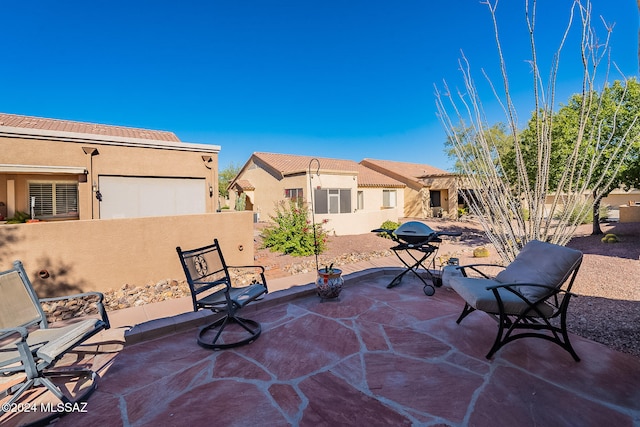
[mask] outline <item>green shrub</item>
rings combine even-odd
[[[469,214],[469,208],[467,207],[458,207],[457,210],[458,218],[460,218],[464,216]]]
[[[293,201],[286,202],[282,201],[277,204],[275,215],[270,217],[275,224],[264,229],[262,234],[263,238],[263,247],[268,248],[274,252],[280,252],[294,256],[307,256],[315,254],[316,243],[317,245],[317,253],[320,254],[326,249],[327,235],[321,224],[310,224],[308,208]],[[316,239],[314,244],[314,226],[315,228]],[[327,223],[326,219],[323,223]]]
[[[584,202],[574,206],[572,210],[567,214],[566,219],[571,223],[577,222],[579,224],[588,224],[593,222],[593,216],[592,214],[593,210],[590,202]],[[564,210],[555,215],[555,220],[565,216],[566,212]],[[583,215],[579,218],[578,217],[579,215]]]
[[[16,211],[13,217],[8,219],[7,220],[7,224],[13,224],[24,223],[28,220],[31,219],[30,215],[24,212],[18,211]]]
[[[402,224],[392,221],[388,220],[384,222],[383,222],[381,226],[379,227],[380,229],[391,230],[395,230]],[[386,233],[378,233],[378,236],[386,238],[392,238]]]
[[[614,234],[609,233],[611,234],[607,234],[600,240],[604,243],[617,243],[619,242],[619,238]]]

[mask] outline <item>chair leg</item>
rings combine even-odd
[[[472,307],[468,304],[466,302],[462,312],[459,317],[456,321],[457,324],[461,324],[459,323],[469,314],[474,311],[475,311],[475,308]]]
[[[247,344],[256,340],[261,335],[261,326],[258,322],[233,315],[226,314],[222,317],[211,324],[202,328],[199,332],[197,342],[202,347],[215,350],[235,347]],[[231,323],[235,323],[244,329],[249,335],[240,340],[235,340],[231,342],[219,342],[225,329]],[[213,340],[207,339],[204,336],[211,331],[217,331]]]

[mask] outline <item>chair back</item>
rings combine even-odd
[[[15,261],[13,269],[0,273],[0,329],[6,329],[18,327],[27,327],[40,322],[40,327],[46,327],[46,316],[40,305],[39,300],[25,271],[20,261]]]
[[[230,287],[231,283],[226,264],[224,259],[217,239],[214,239],[214,244],[195,249],[183,251],[180,247],[176,247],[189,286],[194,299],[199,294],[208,290],[222,285]]]
[[[514,261],[496,276],[497,281],[503,283],[539,284],[559,288],[573,275],[565,290],[569,291],[582,260],[583,252],[570,248],[536,240],[532,240],[527,243],[516,257]],[[550,292],[542,288],[523,287],[521,289],[522,293],[530,298],[535,299],[543,296]]]

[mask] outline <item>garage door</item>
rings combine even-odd
[[[100,218],[104,219],[115,218],[128,218],[158,216],[167,216],[206,213],[205,198],[205,179],[173,178],[141,177],[99,176],[99,190],[102,196],[100,204]]]

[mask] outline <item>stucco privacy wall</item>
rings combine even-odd
[[[231,265],[254,265],[252,212],[227,212],[221,213],[145,218],[52,222],[43,222],[30,224],[0,225],[0,270],[10,269],[13,261],[17,259],[22,261],[40,296],[55,296],[84,291],[104,291],[110,288],[116,289],[125,284],[136,286],[156,283],[163,279],[183,280],[184,276],[175,248],[179,246],[188,249],[209,244],[216,238],[220,241],[226,261]],[[48,271],[51,277],[41,280],[38,273],[42,270]]]

